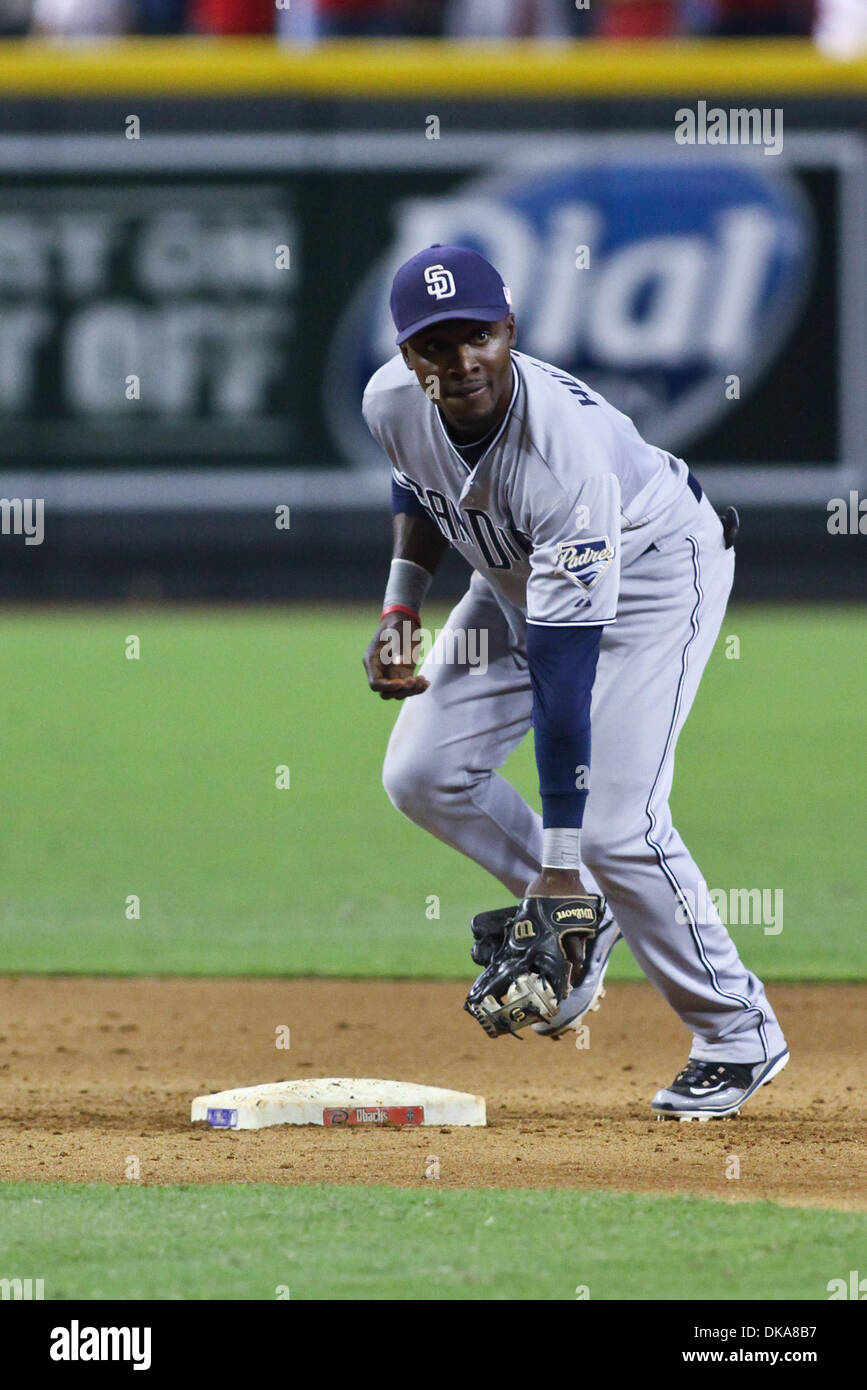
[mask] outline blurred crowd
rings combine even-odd
[[[0,35],[81,38],[132,34],[155,35],[274,35],[279,42],[309,44],[332,37],[441,37],[490,39],[524,37],[559,39],[590,36],[615,38],[737,36],[804,36],[813,33],[822,48],[841,55],[867,48],[867,0],[0,0]]]

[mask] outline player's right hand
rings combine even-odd
[[[382,620],[362,660],[370,688],[379,694],[382,699],[402,699],[422,693],[428,688],[429,683],[424,677],[414,674],[417,633],[421,633],[419,627],[409,616],[397,619],[393,613]]]

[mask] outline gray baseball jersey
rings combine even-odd
[[[645,442],[629,419],[584,383],[538,359],[513,350],[513,394],[510,409],[480,461],[471,470],[449,438],[438,410],[398,354],[375,373],[365,390],[362,409],[369,429],[391,460],[395,481],[415,495],[447,538],[490,583],[498,597],[536,623],[581,626],[612,623],[616,616],[620,575],[668,525],[670,512],[687,486],[688,470],[683,460]]]
[[[692,1031],[692,1057],[752,1064],[782,1054],[786,1042],[760,981],[743,965],[692,856],[672,824],[669,802],[676,742],[722,622],[733,577],[733,551],[725,549],[720,521],[681,460],[643,441],[631,422],[589,387],[548,364],[515,351],[511,410],[474,467],[467,463],[446,435],[437,409],[398,354],[373,375],[363,398],[364,419],[390,459],[407,510],[424,510],[477,571],[422,668],[430,688],[404,703],[391,736],[382,779],[394,804],[427,830],[482,865],[519,897],[542,861],[542,819],[498,770],[531,725],[532,693],[526,653],[526,622],[554,626],[605,625],[592,697],[592,782],[582,836],[582,880],[590,891],[603,891],[639,965]],[[450,630],[484,631],[489,641],[487,667],[470,681],[448,638]]]

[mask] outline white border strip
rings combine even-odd
[[[572,160],[579,151],[583,157],[630,152],[649,162],[668,162],[674,153],[684,160],[707,160],[709,147],[677,145],[674,138],[674,112],[679,103],[672,99],[671,151],[664,148],[665,131],[584,135],[561,134],[544,131],[447,133],[440,141],[427,141],[421,128],[416,137],[403,132],[268,134],[201,133],[185,135],[145,135],[138,141],[127,140],[124,135],[76,135],[50,134],[0,136],[0,172],[111,172],[133,175],[143,172],[213,172],[242,171],[284,172],[288,169],[417,169],[426,161],[440,169],[474,167],[481,160],[495,159],[511,168],[538,168],[540,161]],[[768,159],[760,146],[713,146],[713,159],[743,162],[757,159],[766,167],[791,164],[820,165],[831,161],[843,168],[863,165],[867,143],[857,132],[820,131],[786,134],[781,154]]]
[[[75,473],[41,471],[0,473],[0,497],[43,498],[48,508],[60,513],[207,511],[254,512],[284,504],[302,511],[389,509],[391,470],[386,464],[382,469],[338,470],[252,468],[248,471],[180,468],[176,470],[97,470]],[[863,488],[863,477],[856,469],[814,468],[794,464],[750,469],[717,465],[697,466],[697,473],[714,506],[801,507],[824,506],[833,496],[847,496],[850,489]]]
[[[0,473],[0,497],[41,498],[50,510],[63,513],[206,511],[262,511],[285,505],[307,511],[319,508],[337,510],[390,507],[391,468],[384,466],[382,470],[292,469],[257,468],[220,470],[180,468],[176,470],[96,470],[84,472],[37,471]]]

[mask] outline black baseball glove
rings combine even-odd
[[[571,989],[580,983],[586,968],[588,943],[595,937],[605,909],[605,900],[599,895],[577,895],[569,897],[527,897],[517,909],[505,908],[479,914],[472,920],[474,962],[485,966],[468,993],[464,1008],[473,1015],[491,1037],[518,1032],[532,1023],[552,1018]]]

